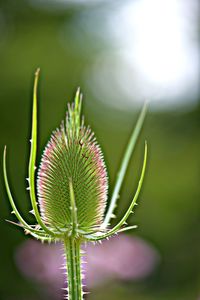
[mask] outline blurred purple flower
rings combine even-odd
[[[18,268],[26,277],[31,279],[41,284],[49,295],[51,295],[52,299],[61,299],[62,295],[62,291],[61,289],[64,285],[64,278],[60,268],[63,262],[63,257],[60,255],[63,253],[62,248],[60,244],[55,245],[55,244],[50,245],[46,244],[42,244],[38,241],[31,239],[29,239],[19,246],[15,254],[15,260]]]
[[[82,248],[87,251],[87,257],[82,259],[88,263],[83,265],[86,276],[86,282],[89,289],[101,284],[112,279],[127,280],[140,280],[151,274],[157,264],[159,257],[157,251],[145,241],[137,237],[131,237],[121,234],[119,236],[111,238],[109,241],[103,241],[102,244],[95,245],[89,244]],[[42,244],[34,240],[28,240],[19,247],[16,252],[16,264],[22,273],[29,278],[45,285],[50,293],[58,299],[61,297],[56,293],[64,286],[64,279],[63,270],[60,269],[65,262],[63,257],[61,254],[63,253],[61,244],[51,245]]]
[[[88,263],[86,266],[86,275],[87,285],[90,287],[97,285],[110,279],[131,280],[138,280],[143,279],[151,273],[154,269],[158,261],[159,256],[155,249],[146,242],[140,238],[136,237],[131,237],[121,234],[117,237],[112,237],[109,241],[105,241],[99,245],[93,245],[89,244],[87,247],[87,259]]]

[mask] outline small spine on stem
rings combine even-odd
[[[67,274],[68,294],[68,300],[83,300],[83,289],[82,285],[81,264],[81,253],[80,255],[81,247],[81,241],[71,236],[72,237],[68,237],[65,241],[65,248],[67,263]]]

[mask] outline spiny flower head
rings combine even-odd
[[[6,165],[6,146],[4,150],[3,168],[5,184],[8,196],[13,212],[16,216],[19,223],[14,223],[23,228],[25,232],[42,241],[53,242],[62,241],[65,247],[68,285],[66,298],[70,300],[83,300],[84,291],[82,286],[81,261],[81,243],[84,241],[90,241],[97,242],[123,231],[135,228],[135,226],[125,226],[130,215],[132,213],[140,192],[145,174],[147,157],[147,146],[146,142],[142,169],[138,185],[134,196],[126,212],[119,222],[112,229],[108,228],[115,209],[122,183],[134,148],[146,114],[146,104],[143,108],[131,137],[119,170],[116,182],[107,212],[104,218],[107,195],[108,183],[106,170],[101,150],[90,128],[85,126],[81,113],[81,99],[80,90],[77,91],[74,103],[68,106],[68,109],[65,122],[61,123],[60,127],[53,132],[43,154],[37,175],[37,191],[38,201],[35,192],[35,181],[37,142],[37,90],[39,71],[38,69],[35,76],[33,99],[32,125],[30,157],[28,171],[28,188],[30,195],[32,209],[30,212],[34,214],[37,223],[33,225],[29,225],[20,214],[14,202],[8,181]]]
[[[69,229],[73,223],[72,216],[73,218],[72,210],[74,204],[76,209],[77,221],[76,219],[78,229],[88,232],[100,226],[102,222],[106,204],[108,184],[107,174],[103,157],[102,152],[91,129],[85,126],[83,118],[81,118],[81,95],[79,89],[76,94],[75,101],[72,105],[68,105],[68,110],[66,116],[66,121],[61,123],[61,127],[54,131],[44,151],[38,173],[37,185],[39,204],[42,217],[45,223],[49,225],[54,229],[58,228]],[[71,203],[70,188],[70,183],[73,188],[75,203]]]
[[[145,141],[145,147],[143,164],[139,182],[134,196],[129,207],[123,217],[112,229],[108,229],[111,220],[114,216],[113,213],[117,205],[117,201],[130,158],[143,124],[146,113],[146,105],[144,105],[132,134],[119,170],[116,182],[106,214],[105,210],[107,199],[108,182],[106,169],[101,150],[91,129],[85,126],[83,117],[81,117],[81,110],[82,98],[79,88],[76,94],[74,103],[68,105],[68,109],[65,122],[61,122],[60,127],[53,132],[43,154],[37,175],[37,189],[38,201],[35,192],[35,181],[37,142],[37,89],[39,73],[39,68],[35,74],[33,101],[31,144],[28,172],[28,188],[30,195],[32,209],[30,212],[34,214],[37,224],[33,225],[29,225],[21,216],[16,206],[9,186],[6,167],[6,146],[4,150],[3,168],[5,184],[8,196],[13,212],[16,216],[19,222],[15,224],[23,228],[25,232],[40,240],[49,242],[58,240],[65,241],[67,237],[73,236],[73,237],[96,242],[109,237],[119,232],[135,228],[135,226],[125,226],[128,218],[132,212],[140,192],[144,178],[146,168],[147,154],[147,145]]]

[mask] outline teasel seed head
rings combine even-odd
[[[56,229],[65,230],[70,228],[72,224],[72,205],[70,195],[70,183],[72,184],[74,196],[77,219],[76,220],[78,229],[89,232],[100,227],[102,223],[106,205],[108,184],[107,173],[102,152],[91,129],[85,126],[81,113],[81,109],[82,97],[78,89],[74,103],[68,106],[68,110],[66,116],[66,121],[61,123],[61,126],[52,133],[50,140],[47,144],[42,157],[38,173],[37,182],[37,189],[39,202],[39,206],[43,220],[47,224],[51,227]]]

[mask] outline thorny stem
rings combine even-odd
[[[80,240],[77,239],[72,236],[65,240],[65,249],[67,261],[67,272],[68,292],[68,300],[83,300],[82,280],[81,269],[81,256],[80,252],[81,248],[81,244]]]

